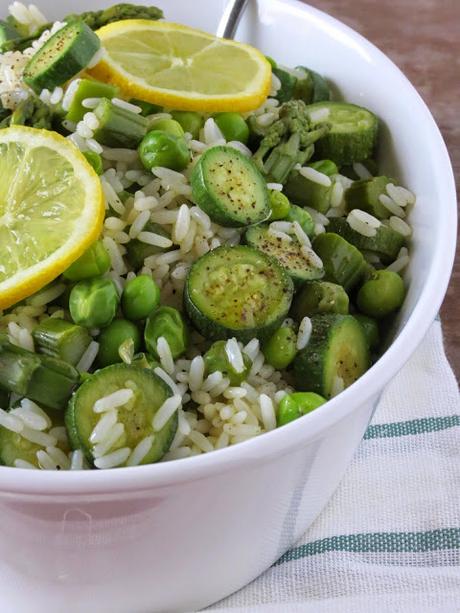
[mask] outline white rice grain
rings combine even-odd
[[[91,110],[96,108],[99,104],[101,102],[102,98],[98,97],[95,97],[91,98],[87,98],[82,101],[82,105],[84,108],[91,109]],[[75,82],[74,80],[69,87],[70,90],[70,88]]]
[[[17,417],[0,408],[0,425],[10,431],[17,433],[22,433],[25,427],[24,421],[19,417]]]
[[[274,408],[273,403],[270,397],[263,393],[259,398],[259,404],[261,412],[262,420],[265,430],[268,431],[272,430],[276,428],[276,417]]]
[[[95,413],[102,413],[120,407],[124,405],[131,400],[134,396],[133,390],[129,388],[122,388],[114,392],[97,400],[92,408]]]
[[[299,325],[298,336],[297,335],[296,347],[299,351],[303,349],[307,346],[311,336],[312,330],[312,323],[310,317],[304,316]]]
[[[50,446],[56,446],[57,442],[56,438],[44,432],[36,431],[24,426],[20,433],[23,438],[29,441],[45,447]]]
[[[232,338],[226,341],[225,347],[225,351],[230,364],[234,370],[238,373],[242,373],[245,369],[243,357],[239,346],[236,338]]]
[[[78,449],[76,450],[75,450],[70,454],[71,458],[70,470],[82,470],[84,467],[84,456],[82,450]]]
[[[133,224],[131,226],[129,232],[129,237],[132,239],[137,238],[140,233],[148,222],[150,218],[150,213],[149,209],[144,211],[140,212]]]
[[[124,464],[131,454],[131,448],[125,447],[115,451],[111,453],[95,459],[94,464],[97,468],[101,469],[105,469],[114,468]]]
[[[113,426],[117,423],[118,419],[118,413],[116,409],[111,409],[104,413],[103,413],[101,417],[92,431],[89,437],[90,443],[94,444],[99,443],[104,441],[110,432]]]
[[[324,121],[328,119],[330,112],[330,110],[326,108],[321,108],[309,112],[309,117],[312,122],[316,123]]]
[[[140,464],[144,459],[151,449],[154,440],[154,436],[150,435],[141,440],[138,444],[134,449],[126,462],[126,466],[136,466]]]
[[[172,246],[173,244],[171,240],[158,234],[151,232],[145,231],[141,231],[137,237],[141,242],[166,249]]]
[[[174,362],[171,350],[168,342],[164,336],[160,336],[157,341],[156,349],[159,357],[162,368],[170,375],[174,372]]]
[[[192,392],[198,390],[201,386],[203,382],[204,373],[205,369],[205,364],[202,355],[194,357],[190,365],[189,376],[189,387]]]
[[[70,460],[66,454],[62,450],[56,446],[46,446],[46,452],[51,459],[56,463],[57,467],[62,470],[70,470]]]
[[[58,470],[58,464],[46,451],[42,450],[38,450],[36,453],[37,460],[41,469],[48,470]]]
[[[391,216],[389,220],[389,224],[391,228],[405,237],[409,237],[412,233],[412,227],[403,220],[396,216]]]
[[[177,385],[169,375],[160,367],[155,367],[154,372],[158,376],[170,387],[174,395],[180,395],[179,393],[179,389]]]
[[[343,391],[345,387],[343,378],[337,375],[336,374],[333,381],[331,393],[331,397],[333,397],[337,395]]]
[[[142,108],[136,105],[132,104],[128,102],[115,97],[111,99],[111,103],[118,107],[136,114],[138,114],[142,113]]]
[[[178,409],[181,405],[182,399],[180,395],[175,395],[164,401],[164,402],[157,411],[154,416],[152,422],[153,431],[157,432],[161,430]]]
[[[335,181],[331,192],[330,205],[333,209],[339,207],[342,203],[344,192],[345,191],[343,185],[339,181]]]
[[[91,341],[87,348],[81,357],[77,365],[76,364],[76,369],[80,372],[86,372],[89,370],[97,356],[99,349],[99,344],[95,341]]]
[[[405,216],[405,212],[404,209],[394,202],[392,198],[391,198],[385,194],[381,194],[379,197],[379,202],[388,210],[394,215],[401,218]]]
[[[306,166],[308,167],[302,167],[299,169],[299,173],[306,178],[315,183],[327,187],[331,187],[332,183],[331,179],[325,174],[320,172],[313,168]]]
[[[347,215],[346,221],[351,228],[360,234],[367,237],[373,237],[377,234],[377,230],[381,223],[378,219],[364,211],[358,209],[354,209]]]
[[[18,468],[29,469],[37,469],[37,467],[31,463],[27,461],[20,459],[16,459],[14,462],[14,467]]]
[[[260,349],[260,343],[259,339],[255,338],[253,338],[244,346],[242,351],[253,361],[258,354]]]
[[[124,435],[125,429],[124,424],[118,422],[112,426],[110,430],[105,437],[103,441],[95,444],[92,448],[92,453],[95,458],[99,458],[105,456],[114,446],[119,441],[120,437]]]
[[[371,179],[372,175],[369,171],[364,165],[364,164],[358,162],[354,162],[356,163],[353,163],[353,169],[359,179],[364,180]]]
[[[387,270],[397,273],[401,272],[409,263],[410,259],[408,255],[403,255],[405,256],[398,257],[393,263],[389,265],[386,269]]]
[[[187,204],[182,204],[179,209],[179,210],[173,231],[173,239],[176,243],[180,243],[185,237],[189,231],[191,218],[190,214],[190,210]]]
[[[210,441],[201,433],[197,431],[191,431],[188,437],[201,451],[205,452],[209,452],[214,450],[214,448]]]

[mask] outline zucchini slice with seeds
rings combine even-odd
[[[100,41],[97,35],[82,21],[75,21],[66,25],[58,31],[34,54],[25,67],[23,79],[36,93],[40,93],[45,88],[51,91],[56,87],[62,85],[86,67],[100,47]]]
[[[153,440],[150,448],[140,463],[145,464],[156,462],[168,451],[177,429],[178,416],[176,411],[158,432],[154,431],[152,421],[157,411],[168,398],[172,396],[172,392],[168,385],[150,370],[127,364],[115,364],[97,371],[79,387],[70,400],[65,416],[66,425],[70,442],[73,449],[82,449],[90,462],[94,463],[93,447],[90,436],[103,414],[94,412],[93,408],[96,401],[118,390],[128,388],[133,390],[134,396],[124,405],[117,408],[117,419],[124,427],[124,431],[107,451],[107,453],[126,447],[132,450],[145,438],[153,435]]]
[[[280,325],[286,316],[290,307],[293,295],[293,282],[287,273],[274,259],[251,247],[238,245],[234,247],[222,246],[200,257],[192,266],[187,277],[184,294],[185,308],[192,322],[202,335],[209,339],[214,340],[236,337],[244,343],[255,337],[262,339],[268,338]]]
[[[246,242],[252,247],[261,251],[266,254],[275,258],[281,266],[285,269],[295,282],[302,282],[321,278],[324,274],[324,270],[321,262],[314,252],[310,249],[302,249],[302,246],[295,236],[284,238],[270,232],[270,226],[267,224],[250,227],[246,232],[245,237]]]
[[[379,123],[377,117],[367,109],[356,105],[342,102],[324,101],[309,105],[307,109],[314,129],[317,124],[326,122],[330,124],[330,131],[315,143],[315,156],[320,159],[329,159],[340,165],[349,165],[355,162],[360,162],[372,156],[377,140]]]
[[[352,315],[330,314],[312,316],[312,334],[307,347],[298,353],[293,363],[296,386],[298,390],[312,391],[320,394],[327,398],[331,398],[343,382],[343,388],[347,387],[359,378],[370,366],[368,342],[362,326]]]
[[[216,146],[207,150],[200,158],[193,170],[191,177],[191,182],[193,199],[201,209],[205,211],[214,222],[227,227],[240,227],[259,223],[267,219],[270,215],[269,194],[265,180],[253,162],[234,148],[223,146]]]

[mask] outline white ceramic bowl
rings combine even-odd
[[[418,202],[410,218],[414,228],[411,265],[406,277],[410,289],[395,331],[394,342],[381,359],[353,386],[313,413],[285,427],[229,449],[189,459],[141,467],[98,472],[56,473],[0,468],[0,593],[9,613],[75,613],[79,612],[144,613],[195,610],[216,601],[252,580],[278,558],[297,539],[319,513],[338,484],[349,461],[359,443],[386,383],[395,375],[421,341],[441,304],[451,271],[456,237],[456,204],[452,172],[446,149],[432,116],[410,83],[388,58],[354,31],[319,11],[292,0],[260,0],[251,4],[239,29],[238,38],[250,42],[287,65],[307,64],[334,80],[345,99],[367,106],[378,114],[385,123],[380,156],[383,168],[417,193]],[[214,31],[225,2],[208,0],[158,0],[168,19]],[[90,10],[109,3],[90,0],[42,0],[36,3],[54,19],[74,10]]]

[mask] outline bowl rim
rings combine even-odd
[[[177,460],[127,468],[116,468],[104,471],[38,471],[0,466],[0,492],[57,498],[71,494],[77,496],[118,494],[122,492],[136,493],[205,478],[229,470],[238,465],[254,466],[299,449],[305,444],[306,436],[310,442],[327,429],[345,419],[360,406],[380,396],[386,385],[402,367],[419,345],[435,318],[447,289],[455,257],[457,226],[457,203],[454,176],[446,145],[431,112],[413,85],[389,57],[363,36],[336,18],[299,0],[283,0],[283,4],[308,16],[311,21],[325,23],[328,27],[362,47],[399,76],[401,85],[419,107],[430,129],[430,136],[436,147],[436,156],[431,157],[436,176],[443,182],[443,194],[446,213],[440,220],[435,251],[419,298],[406,322],[391,345],[370,369],[351,386],[311,413],[288,425],[216,452]]]

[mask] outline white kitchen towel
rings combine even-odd
[[[363,440],[341,484],[324,510],[298,543],[273,566],[245,588],[207,609],[207,613],[442,613],[460,612],[460,401],[457,383],[444,353],[441,326],[437,320],[416,353],[386,389]]]

